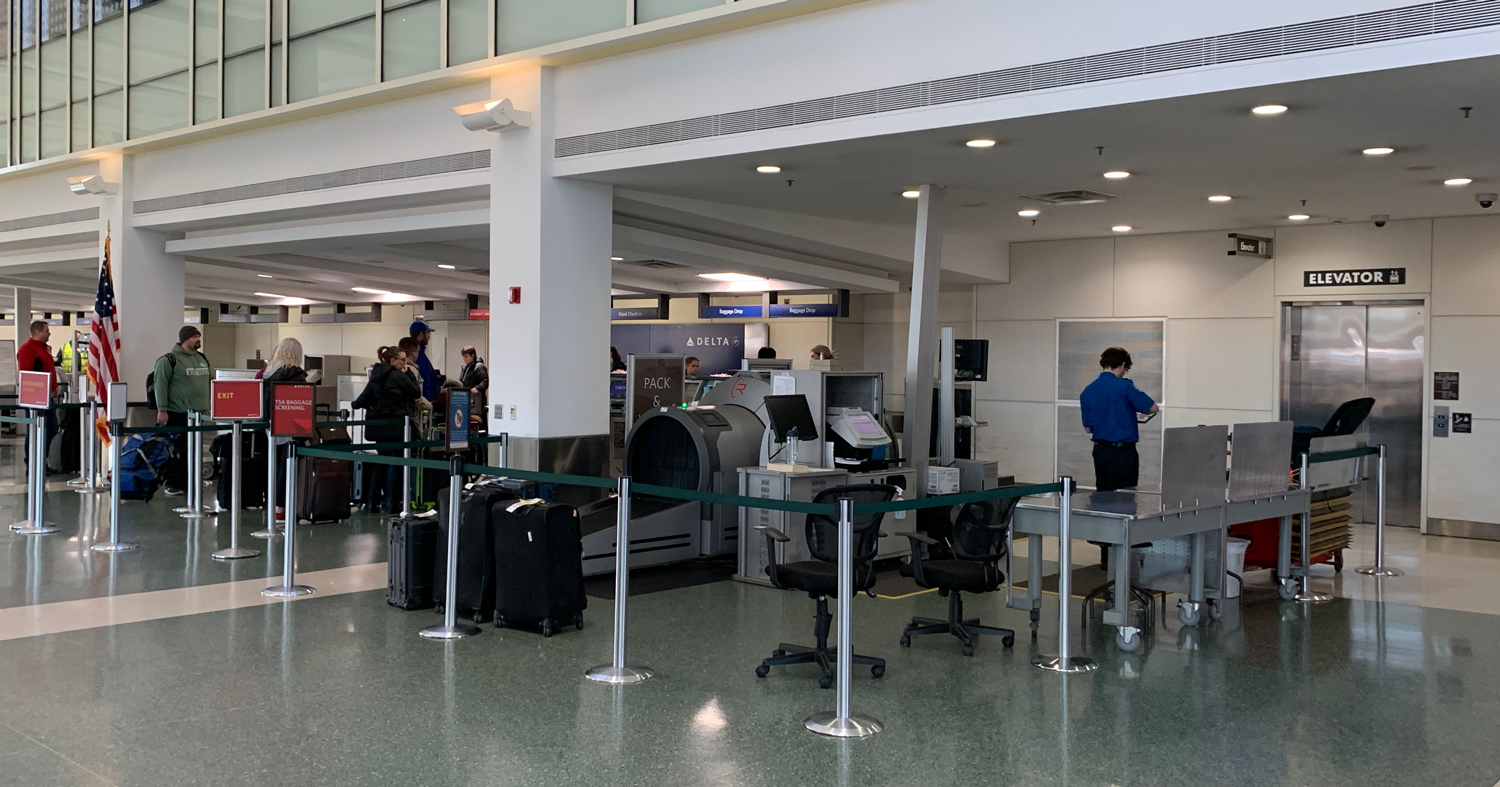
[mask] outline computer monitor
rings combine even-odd
[[[955,379],[959,381],[971,381],[978,382],[987,381],[988,351],[988,339],[955,339]]]
[[[758,359],[746,358],[743,362],[745,370],[792,370],[792,359]]]
[[[799,441],[816,440],[819,434],[815,421],[805,395],[800,394],[766,396],[763,400],[771,430],[777,443],[786,443],[788,434],[792,429],[796,428]]]

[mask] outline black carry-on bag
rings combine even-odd
[[[404,519],[397,517],[389,520],[389,543],[387,604],[406,610],[428,609],[435,605],[434,586],[434,563],[439,537],[438,525],[431,520],[422,518]]]
[[[492,523],[495,510],[515,500],[513,491],[498,485],[478,485],[462,494],[460,507],[456,599],[456,614],[481,622],[488,620],[495,610],[496,569],[493,558]],[[442,609],[446,600],[447,574],[448,498],[445,494],[439,503],[436,542],[433,564],[433,594],[436,606]]]
[[[241,458],[244,465],[240,473],[242,508],[261,508],[266,504],[267,484],[266,450],[268,445],[263,433],[257,430],[242,432]],[[221,509],[227,509],[231,506],[233,470],[232,434],[226,433],[216,436],[210,446],[210,452],[219,468],[216,474],[216,498]]]
[[[539,501],[519,501],[494,511],[494,541],[497,584],[496,605],[496,627],[539,629],[545,638],[569,625],[582,629],[583,611],[587,605],[583,584],[581,531],[578,514],[572,506],[546,504]]]

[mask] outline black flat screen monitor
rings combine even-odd
[[[971,381],[978,382],[987,381],[988,351],[988,339],[955,339],[955,379],[959,381]]]
[[[816,440],[819,433],[805,395],[801,394],[765,396],[763,400],[772,432],[777,443],[786,443],[788,434],[793,428],[797,429],[798,440]]]

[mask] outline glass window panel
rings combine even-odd
[[[101,146],[123,141],[124,137],[124,125],[123,108],[124,94],[123,89],[117,89],[112,92],[94,95],[94,146]]]
[[[67,32],[70,6],[71,0],[41,0],[42,6],[41,33],[43,42],[65,37]]]
[[[89,109],[87,100],[74,102],[73,107],[71,138],[71,150],[76,151],[88,150],[91,146],[89,123]]]
[[[449,65],[455,65],[484,59],[487,55],[487,33],[488,25],[487,10],[488,0],[449,0]]]
[[[636,22],[640,23],[652,21],[705,8],[724,5],[724,0],[636,0]]]
[[[373,19],[377,0],[289,0],[289,35],[294,39],[310,33],[322,30],[345,23],[367,18]]]
[[[10,126],[4,116],[0,116],[0,167],[8,167],[11,163],[9,157]],[[3,90],[0,90],[0,98],[4,97]]]
[[[195,78],[195,123],[204,123],[218,119],[218,104],[219,88],[217,63],[197,67]]]
[[[383,38],[383,77],[389,80],[434,70],[439,67],[439,3],[435,0],[426,1],[397,10],[385,12]]]
[[[292,41],[289,67],[291,100],[296,101],[337,92],[374,83],[376,74],[374,35],[375,23],[372,19],[337,28]]]
[[[225,0],[225,53],[227,57],[265,46],[266,0]]]
[[[66,39],[59,38],[43,43],[41,47],[42,82],[41,105],[43,109],[50,109],[66,105],[69,101],[68,92],[68,62],[69,58]]]
[[[44,110],[41,114],[41,157],[46,158],[62,155],[67,152],[68,137],[67,112],[65,106],[52,109]]]
[[[96,27],[99,21],[116,17],[122,14],[123,8],[123,0],[95,0],[94,8]]]
[[[273,44],[271,51],[270,96],[271,106],[279,106],[284,103],[283,90],[283,50],[281,44]]]
[[[619,0],[497,0],[497,52],[501,54],[519,51],[623,27],[625,23],[625,5]]]
[[[168,130],[186,126],[188,121],[188,78],[186,72],[164,77],[130,88],[129,115],[129,136],[133,139]]]
[[[216,62],[219,52],[220,34],[218,12],[219,0],[193,0],[196,4],[194,26],[195,51],[194,57],[197,64]]]
[[[265,62],[262,49],[228,59],[225,63],[224,84],[224,116],[229,117],[265,109]]]
[[[124,53],[123,43],[124,19],[117,16],[107,21],[96,23],[94,29],[94,61],[93,66],[95,95],[116,89],[123,85]]]
[[[189,55],[188,0],[157,0],[131,12],[129,52],[130,85],[141,84],[163,76],[184,71],[187,67]]]
[[[37,118],[34,114],[28,117],[22,117],[20,121],[20,162],[25,163],[37,160],[36,146],[37,142]]]
[[[20,43],[22,50],[29,49],[35,45],[36,22],[37,6],[38,0],[20,0]]]
[[[89,19],[92,5],[91,0],[72,0],[72,23],[75,34],[81,30],[87,30],[89,26]]]
[[[75,30],[72,35],[72,98],[76,99],[87,96],[90,92],[89,75],[89,67],[91,55],[90,31],[86,28],[81,30]]]
[[[21,112],[24,115],[34,114],[38,107],[37,85],[39,56],[37,47],[33,46],[30,50],[23,50],[20,56],[21,64],[20,76]]]

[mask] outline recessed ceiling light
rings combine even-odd
[[[966,145],[971,148],[985,149],[993,147],[997,144],[995,140],[991,139],[980,138],[978,139],[972,139],[966,142]]]
[[[253,294],[260,297],[271,298],[285,298],[286,296],[271,293],[263,292],[256,292]]]
[[[1283,114],[1289,110],[1287,106],[1276,104],[1258,105],[1252,109],[1253,114],[1260,116],[1275,116]]]
[[[737,282],[759,282],[765,280],[761,277],[733,272],[724,272],[720,273],[705,273],[697,274],[698,277],[716,281]]]
[[[1129,178],[1132,174],[1127,171],[1120,171],[1110,171],[1103,173],[1103,177],[1114,180],[1119,180]]]
[[[1028,208],[1018,211],[1019,216],[1028,218],[1037,216],[1041,213],[1038,209],[1032,208]]]
[[[1228,195],[1212,195],[1207,198],[1209,202],[1222,203],[1231,201],[1232,197]]]
[[[457,266],[450,264],[440,264],[436,265],[441,269],[448,270],[455,270]]]
[[[1464,177],[1447,178],[1442,184],[1449,187],[1459,187],[1469,185],[1474,181],[1470,178]]]
[[[920,191],[916,190],[907,190],[902,192],[901,196],[908,199],[916,199],[920,197]]]
[[[379,289],[363,287],[354,287],[350,290],[357,292],[368,294],[385,295],[393,294],[390,291]]]
[[[611,256],[611,260],[615,262],[619,262],[624,261],[624,258],[620,256]]]
[[[1291,221],[1304,221],[1309,220],[1310,216],[1306,214],[1292,214],[1287,216],[1287,219]]]
[[[1381,157],[1389,155],[1395,152],[1395,149],[1390,147],[1370,147],[1372,148],[1367,148],[1362,151],[1363,155],[1374,157]]]
[[[779,173],[782,171],[780,166],[776,165],[761,165],[756,168],[757,173],[768,174],[774,174]]]
[[[1131,232],[1133,229],[1133,227],[1129,225],[1116,225],[1112,227],[1112,231],[1119,233]]]
[[[255,275],[260,278],[270,279],[274,277],[269,274],[260,273]]]

